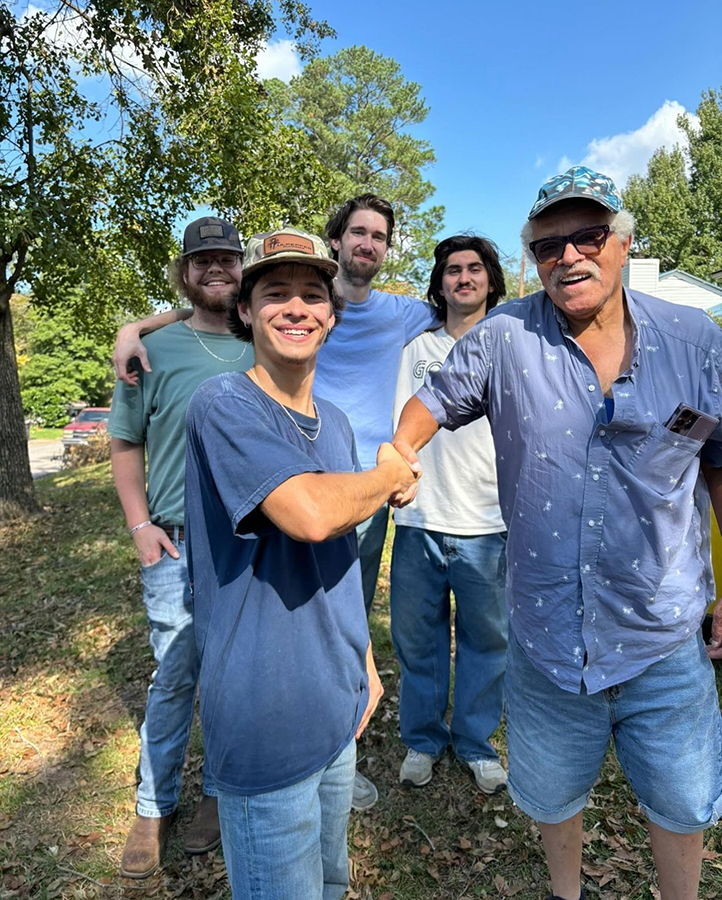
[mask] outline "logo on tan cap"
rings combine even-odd
[[[248,239],[243,266],[245,276],[261,266],[287,263],[297,263],[318,268],[332,276],[337,274],[338,264],[329,257],[327,249],[322,239],[315,235],[288,226],[273,232],[254,235]]]
[[[269,256],[277,253],[286,252],[302,253],[311,255],[315,255],[315,250],[313,242],[309,239],[299,236],[287,234],[277,234],[265,238],[263,244],[263,252],[264,256]]]

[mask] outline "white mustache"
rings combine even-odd
[[[601,281],[601,271],[597,264],[589,260],[583,263],[576,263],[570,266],[559,265],[555,266],[550,276],[550,280],[551,286],[555,289],[559,288],[562,280],[571,275],[588,275],[593,279],[597,281]]]

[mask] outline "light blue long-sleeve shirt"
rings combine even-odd
[[[501,506],[508,530],[507,598],[513,632],[532,663],[556,684],[569,691],[593,693],[629,679],[672,652],[697,630],[714,593],[710,554],[710,508],[707,487],[699,472],[700,454],[713,465],[722,466],[722,426],[704,443],[669,431],[664,425],[681,401],[721,419],[722,330],[704,313],[631,291],[624,292],[635,335],[631,365],[613,384],[614,412],[609,424],[600,385],[592,364],[572,336],[564,316],[543,291],[495,309],[456,344],[442,369],[432,374],[417,395],[442,426],[451,429],[488,414],[495,442]]]

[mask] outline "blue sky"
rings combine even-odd
[[[506,254],[518,254],[518,232],[544,178],[582,160],[616,177],[621,186],[631,172],[645,172],[647,160],[656,147],[680,140],[675,124],[677,106],[694,113],[704,89],[722,87],[722,3],[718,0],[693,0],[684,4],[667,0],[584,4],[567,2],[459,2],[431,3],[423,0],[357,4],[307,0],[315,16],[327,19],[339,36],[322,44],[323,56],[358,43],[397,59],[406,78],[418,82],[431,109],[428,119],[415,133],[433,143],[438,163],[427,173],[437,189],[434,200],[447,207],[444,235],[469,229],[492,236]],[[295,70],[291,47],[277,44],[273,55],[262,62],[278,75]]]
[[[438,160],[426,173],[437,189],[433,201],[446,206],[446,221],[440,237],[469,229],[494,238],[506,256],[520,256],[518,234],[540,184],[548,177],[581,161],[614,177],[621,188],[631,173],[644,173],[649,156],[660,146],[671,147],[683,137],[676,126],[677,114],[686,110],[693,114],[705,88],[722,89],[722,1],[696,0],[674,4],[669,0],[581,4],[558,0],[554,3],[525,0],[495,3],[394,0],[386,3],[346,4],[329,0],[307,0],[315,17],[325,19],[337,30],[337,39],[322,42],[322,56],[359,43],[398,60],[405,78],[418,82],[431,111],[426,121],[413,132],[431,142]],[[278,33],[258,62],[260,76],[288,79],[302,67],[287,34]],[[47,5],[49,0],[17,0],[16,15]],[[179,235],[187,222],[179,222]]]

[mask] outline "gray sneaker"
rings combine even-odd
[[[437,759],[433,755],[417,751],[413,749],[409,749],[403,762],[400,770],[399,779],[402,785],[414,787],[421,787],[426,785],[431,781],[433,773],[433,766]]]
[[[356,770],[354,781],[352,804],[352,809],[359,811],[364,811],[372,808],[376,803],[378,799],[378,792],[374,784],[368,779]]]
[[[507,774],[498,760],[485,758],[466,762],[473,774],[477,785],[481,791],[487,794],[494,794],[505,790],[507,782]]]

